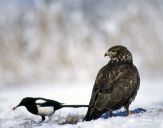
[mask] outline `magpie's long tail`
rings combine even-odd
[[[88,107],[90,105],[61,105],[61,107],[71,107],[75,108],[82,107]]]

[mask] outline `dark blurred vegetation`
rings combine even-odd
[[[133,54],[134,58],[134,62],[138,67],[142,77],[158,77],[163,74],[163,61],[162,57],[163,49],[163,1],[159,0],[125,0],[121,1],[115,0],[27,0],[1,0],[0,3],[0,85],[11,84],[19,84],[43,82],[70,81],[94,81],[96,74],[101,67],[106,64],[108,60],[103,57],[104,52],[110,47],[114,45],[119,44],[126,46]]]

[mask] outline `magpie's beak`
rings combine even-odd
[[[17,109],[16,108],[21,106],[19,103],[17,106],[13,107],[12,111],[13,110]]]

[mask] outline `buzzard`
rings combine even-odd
[[[133,65],[133,61],[131,52],[125,47],[123,46],[118,45],[112,47],[106,52],[104,56],[109,56],[110,60],[107,65],[106,65],[98,72],[93,89],[87,113],[84,119],[86,121],[90,121],[90,120],[99,118],[103,113],[108,112],[112,115],[112,111],[119,109],[122,107],[124,107],[127,113],[128,116],[129,112],[129,106],[136,96],[139,88],[140,82],[139,74],[137,68]]]

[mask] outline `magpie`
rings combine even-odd
[[[45,119],[45,115],[46,116],[50,117],[53,113],[54,114],[55,111],[64,107],[75,107],[73,108],[82,107],[88,107],[88,105],[64,105],[64,104],[57,101],[56,101],[49,99],[42,98],[40,97],[36,98],[30,97],[25,97],[27,98],[23,98],[21,102],[15,107],[12,109],[14,110],[19,107],[21,106],[25,106],[27,110],[31,113],[36,115],[40,115],[42,117],[42,121],[41,121],[42,123]]]

